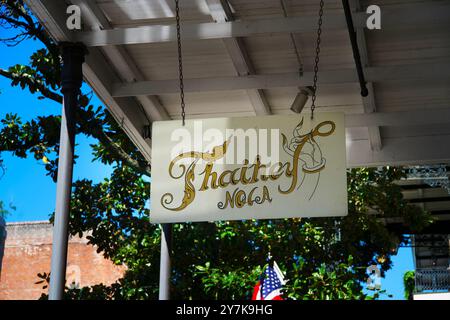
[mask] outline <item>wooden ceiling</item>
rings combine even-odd
[[[447,163],[450,159],[450,92],[450,1],[386,0],[376,1],[381,9],[381,30],[365,29],[366,8],[372,1],[351,1],[359,48],[370,94],[366,99],[361,97],[341,1],[325,1],[324,28],[321,47],[317,112],[341,111],[346,113],[347,157],[349,167],[400,164]],[[181,0],[183,66],[186,88],[187,118],[232,117],[267,114],[290,114],[289,108],[300,86],[311,85],[315,49],[318,0]],[[70,1],[30,0],[28,4],[52,36],[59,41],[81,41],[87,45],[90,53],[84,67],[85,79],[93,88],[146,158],[150,161],[151,140],[143,137],[144,128],[151,121],[179,119],[178,70],[175,34],[174,2],[170,0],[74,0]],[[83,30],[70,32],[65,26],[65,9],[68,4],[79,4],[82,10]],[[303,69],[303,75],[299,76],[299,58]]]

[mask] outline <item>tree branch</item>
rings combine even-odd
[[[38,22],[34,22],[32,18],[22,1],[13,1],[7,0],[4,4],[10,12],[23,19],[24,21],[12,18],[10,14],[6,13],[0,15],[0,20],[2,19],[14,27],[19,27],[24,29],[26,34],[31,37],[35,37],[41,41],[54,56],[59,56],[59,51],[57,46]]]
[[[27,37],[35,37],[41,41],[56,59],[59,55],[58,47],[48,35],[42,27],[32,19],[28,11],[22,1],[7,0],[3,3],[6,7],[7,11],[0,14],[0,19],[14,27],[18,27],[24,30],[21,35]],[[145,161],[141,161],[134,159],[123,150],[119,144],[115,143],[105,131],[101,124],[98,123],[92,124],[91,131],[85,133],[92,136],[100,141],[105,147],[110,148],[113,153],[121,160],[139,173],[150,176],[150,166]],[[7,70],[0,69],[0,75],[12,80],[26,85],[29,89],[34,88],[38,91],[45,97],[59,103],[63,102],[63,96],[51,90],[41,80],[31,77],[23,76]]]
[[[125,162],[128,166],[132,168],[136,171],[144,175],[151,176],[151,166],[146,163],[136,160],[131,157],[116,143],[103,131],[105,130],[99,130],[98,134],[94,135],[96,138],[106,146],[111,147],[113,152]]]
[[[33,86],[45,97],[61,104],[63,100],[61,95],[50,90],[40,81],[36,79],[34,79],[30,77],[25,77],[16,75],[12,72],[2,69],[0,69],[0,75],[5,77],[11,80],[16,80],[24,83],[28,85],[28,87]]]

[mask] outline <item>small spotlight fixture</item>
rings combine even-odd
[[[294,112],[300,114],[305,106],[309,96],[312,95],[314,90],[312,86],[307,86],[309,87],[299,87],[299,91],[296,96],[292,104],[290,109]]]

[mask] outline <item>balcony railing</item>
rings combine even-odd
[[[417,269],[415,275],[415,286],[416,292],[423,292],[427,291],[434,292],[441,291],[439,292],[446,291],[450,291],[450,270],[446,269],[433,269]]]

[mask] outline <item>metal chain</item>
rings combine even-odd
[[[185,115],[186,117],[185,109],[184,92],[183,73],[182,58],[181,37],[180,23],[179,4],[179,0],[175,0],[176,18],[177,41],[178,48],[178,52],[179,74],[180,95],[181,103],[181,108],[182,124],[184,127],[185,123]]]
[[[314,117],[314,111],[316,107],[315,103],[316,99],[318,72],[319,68],[318,68],[320,57],[319,58],[320,50],[321,39],[322,27],[322,22],[324,2],[325,1],[321,0],[320,3],[319,15],[318,24],[317,36],[316,49],[315,63],[314,70],[314,78],[311,109],[311,119],[315,118]]]

